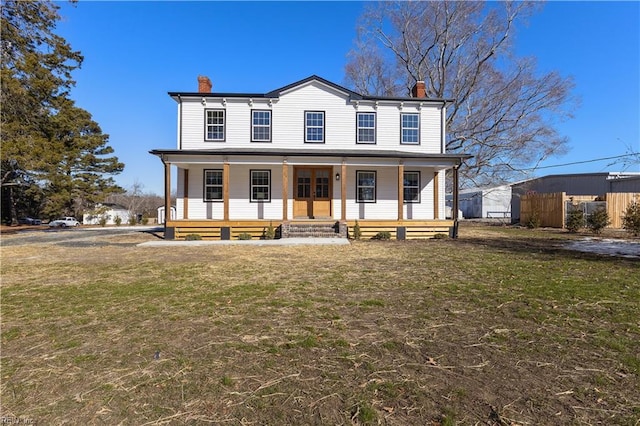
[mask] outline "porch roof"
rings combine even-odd
[[[190,157],[225,156],[280,157],[294,158],[299,157],[363,158],[376,159],[395,159],[434,160],[446,163],[452,166],[459,165],[465,160],[472,157],[470,154],[452,154],[430,153],[412,152],[393,150],[368,150],[364,149],[350,150],[339,149],[335,150],[313,149],[307,149],[303,150],[297,149],[251,148],[222,148],[211,150],[191,150],[169,149],[155,149],[148,152],[157,156],[163,160],[167,160],[170,157],[180,156],[181,158]]]

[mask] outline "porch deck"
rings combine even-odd
[[[170,220],[165,225],[165,239],[184,239],[191,234],[196,234],[204,240],[226,240],[244,238],[246,233],[253,239],[263,239],[267,237],[270,226],[274,229],[276,238],[280,238],[280,231],[283,220],[234,220],[230,221],[218,220]],[[454,237],[455,225],[455,220],[346,220],[349,238],[353,238],[353,231],[357,221],[362,239],[369,239],[381,232],[388,232],[392,239],[428,239],[433,238],[438,234],[443,234]],[[290,225],[302,224],[306,225],[310,223],[335,225],[341,221],[333,219],[313,220],[305,219],[303,220],[292,220],[285,222]]]

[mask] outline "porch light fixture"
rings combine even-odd
[[[336,173],[335,178],[336,181],[339,181],[340,179],[340,173]]]

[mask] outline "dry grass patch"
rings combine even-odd
[[[77,248],[48,245],[2,248],[2,415],[36,419],[43,424],[72,423],[189,424],[205,423],[260,424],[636,424],[640,419],[640,351],[639,262],[572,253],[554,248],[556,235],[534,232],[482,229],[483,236],[462,233],[462,239],[418,242],[356,242],[349,246],[263,247],[229,246],[137,248],[129,238],[108,240],[109,244]]]

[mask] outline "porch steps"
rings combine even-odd
[[[281,234],[282,238],[347,238],[347,232],[346,225],[341,226],[339,222],[286,222],[282,224]]]

